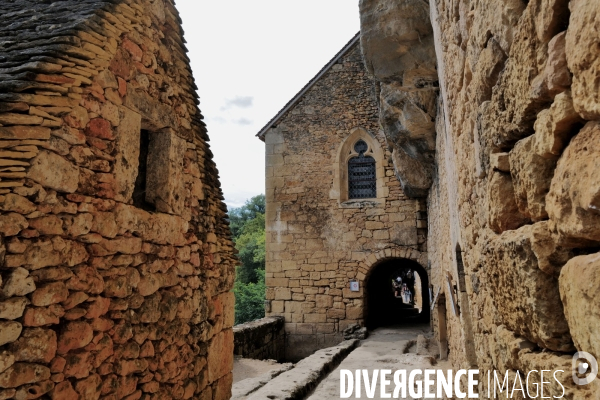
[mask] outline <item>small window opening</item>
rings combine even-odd
[[[456,253],[457,269],[459,281],[459,291],[464,292],[466,292],[465,274],[465,270],[462,255],[461,247],[457,243]]]
[[[348,187],[349,199],[376,198],[376,174],[375,161],[373,157],[364,154],[368,149],[367,142],[360,140],[355,143],[354,149],[359,156],[351,158],[348,162]]]
[[[139,155],[138,174],[135,182],[133,196],[133,205],[147,211],[155,211],[156,209],[155,205],[146,200],[147,170],[150,139],[150,132],[146,130],[142,130],[140,136],[140,148]]]

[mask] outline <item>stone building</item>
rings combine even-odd
[[[360,0],[362,49],[369,72],[380,82],[380,115],[384,133],[396,156],[393,161],[403,187],[417,187],[420,191],[404,191],[428,201],[428,258],[431,282],[436,299],[431,317],[443,357],[449,355],[455,369],[470,368],[509,374],[509,388],[535,370],[530,380],[540,384],[540,370],[549,370],[544,377],[556,373],[560,381],[546,383],[543,395],[573,399],[597,399],[600,388],[598,379],[587,385],[575,385],[571,375],[573,354],[584,350],[599,359],[600,296],[600,220],[598,214],[600,194],[600,100],[598,89],[600,78],[600,2],[576,0],[482,1]],[[415,123],[411,109],[432,110],[436,117],[433,131],[427,123],[430,146],[412,154],[415,139],[424,137],[421,123]],[[428,102],[416,90],[429,82],[440,89],[438,98]],[[478,385],[481,398],[489,387],[486,378]]]
[[[285,317],[286,359],[296,360],[324,347],[336,344],[343,339],[343,330],[353,324],[377,324],[381,320],[398,314],[389,277],[399,268],[410,268],[419,273],[421,285],[417,284],[417,295],[428,293],[427,272],[426,215],[424,201],[411,199],[405,195],[395,174],[388,146],[379,126],[377,93],[380,87],[366,72],[360,49],[360,38],[358,34],[257,134],[266,144],[266,255],[267,315]],[[351,290],[350,282],[358,283],[357,291]],[[389,315],[380,315],[384,308]]]
[[[0,399],[153,399],[228,399],[230,395],[233,343],[233,281],[235,260],[216,170],[209,147],[177,11],[172,0],[81,0],[43,1],[3,0],[0,4],[0,183]]]

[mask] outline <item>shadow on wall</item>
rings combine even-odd
[[[417,262],[407,259],[392,259],[383,262],[373,268],[366,281],[365,310],[365,319],[367,328],[373,329],[378,327],[420,321],[429,321],[429,282],[426,270]]]

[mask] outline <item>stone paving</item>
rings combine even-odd
[[[371,377],[374,369],[402,370],[406,370],[407,375],[414,369],[452,369],[447,361],[436,360],[437,346],[434,340],[428,342],[427,338],[431,336],[431,331],[428,324],[416,324],[400,327],[378,328],[371,332],[369,337],[365,340],[340,363],[337,368],[322,380],[306,400],[331,400],[340,398],[340,370],[345,369],[352,371],[367,369]],[[380,399],[379,379],[374,399]],[[388,388],[388,393],[392,393],[394,386],[392,377],[390,376],[391,384]],[[363,384],[361,398],[367,398]],[[354,392],[350,398],[356,398]]]

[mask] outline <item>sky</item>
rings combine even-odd
[[[175,0],[181,16],[192,68],[200,98],[200,108],[208,129],[210,144],[219,173],[225,201],[229,207],[239,207],[248,199],[265,191],[264,164],[264,143],[255,136],[266,123],[280,111],[283,107],[359,30],[358,0]]]

